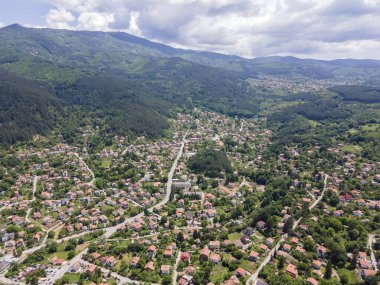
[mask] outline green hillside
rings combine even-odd
[[[304,98],[293,97],[299,95],[280,96],[270,88],[253,88],[246,79],[259,75],[273,75],[297,80],[310,79],[360,78],[375,85],[380,74],[380,61],[362,60],[340,60],[332,61],[304,60],[291,57],[274,57],[251,59],[206,52],[177,49],[123,33],[110,33],[26,28],[16,24],[0,29],[0,69],[1,75],[0,88],[3,104],[0,114],[1,143],[10,143],[31,138],[34,134],[45,134],[54,128],[70,126],[72,132],[78,124],[79,118],[102,118],[107,130],[118,134],[130,132],[152,136],[162,136],[168,127],[167,118],[171,117],[175,108],[192,108],[197,106],[234,116],[245,116],[270,115],[269,122],[287,122],[294,116],[299,116],[307,120],[345,120],[352,116],[352,93],[360,97],[361,91],[365,93],[364,97],[377,100],[377,88],[363,90],[359,87],[353,91],[348,87],[329,90],[329,95],[303,94]],[[72,114],[77,114],[74,124]],[[76,112],[69,112],[70,108],[75,108]],[[68,123],[60,126],[63,120]]]
[[[44,29],[28,29],[17,25],[13,25],[0,29],[0,70],[39,85],[50,92],[40,92],[39,97],[53,98],[70,106],[77,105],[90,113],[96,110],[107,121],[108,129],[118,133],[128,131],[155,136],[161,135],[168,126],[166,118],[171,115],[170,109],[174,104],[189,107],[200,105],[219,111],[242,115],[251,115],[258,109],[247,98],[248,85],[235,74],[230,72],[196,64],[177,57],[168,57],[154,47],[119,39],[118,34],[95,32],[79,32]],[[26,139],[51,127],[53,123],[49,121],[49,126],[42,128],[29,128],[26,136],[25,130],[19,130],[24,134],[20,138]],[[11,110],[3,109],[3,116],[9,117]],[[34,115],[25,110],[31,123]],[[14,142],[14,140],[5,139],[1,142]],[[23,96],[28,96],[29,92],[25,92]],[[50,104],[48,99],[45,104]],[[15,105],[15,109],[20,107]]]

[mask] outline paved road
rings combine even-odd
[[[88,248],[86,248],[77,255],[72,259],[68,262],[67,262],[63,265],[62,265],[60,269],[54,273],[54,276],[51,276],[47,275],[47,279],[45,279],[45,281],[40,284],[45,285],[51,285],[55,283],[58,279],[62,278],[65,273],[69,270],[71,266],[82,259],[83,255],[84,255],[88,252]]]
[[[178,227],[176,226],[173,228],[176,230],[195,230],[193,229],[199,230],[204,228],[200,226],[195,226],[195,225],[193,226]]]
[[[0,212],[7,209],[14,209],[12,208],[19,204],[25,201],[26,201],[28,200],[23,200],[23,201],[12,203],[11,203],[8,205],[4,206],[0,208]]]
[[[244,121],[242,121],[241,126],[239,130],[241,133],[243,131],[244,123]]]
[[[0,276],[0,284],[13,285],[25,285],[25,283],[23,282],[15,282],[3,276]]]
[[[309,191],[307,191],[307,192],[312,199],[315,200],[316,199],[314,195]]]
[[[59,243],[65,241],[67,241],[71,239],[78,238],[85,235],[93,233],[93,232],[98,230],[102,230],[101,227],[100,229],[88,230],[83,231],[79,233],[74,234],[66,237],[60,238],[62,239],[57,239],[56,242]]]
[[[180,261],[181,253],[180,249],[178,252],[178,253],[175,263],[174,267],[173,268],[173,274],[172,279],[173,277],[172,283],[173,285],[177,285],[177,281],[178,273],[177,268]]]
[[[149,207],[149,211],[153,211],[155,209],[160,208],[166,204],[169,200],[171,194],[172,186],[172,179],[177,166],[179,160],[183,153],[184,146],[186,141],[186,137],[188,133],[188,131],[187,131],[184,136],[177,156],[174,162],[168,175],[168,179],[167,186],[166,194],[163,200],[154,206],[150,208]]]
[[[128,150],[128,148],[127,148],[123,150],[121,154],[123,157],[125,155]]]
[[[35,199],[35,193],[37,189],[37,185],[39,177],[38,176],[34,176],[33,185],[32,197],[32,201],[36,200]]]
[[[280,240],[277,243],[273,249],[271,249],[267,256],[264,260],[260,265],[254,274],[252,274],[246,283],[248,285],[252,285],[256,284],[259,274],[264,267],[268,264],[274,254],[275,251],[278,251],[281,245],[286,239],[288,236],[288,234],[284,234]],[[311,210],[321,201],[326,190],[326,186],[328,177],[328,175],[325,175],[324,184],[324,188],[320,196],[309,208]],[[294,222],[292,229],[295,230],[298,226],[302,218],[300,218]]]
[[[187,131],[182,140],[180,149],[176,158],[172,165],[171,169],[168,176],[167,189],[165,198],[154,206],[153,206],[148,210],[153,212],[153,209],[164,206],[169,200],[171,192],[172,183],[172,179],[179,160],[183,153],[183,149],[186,141],[186,137],[188,132]],[[54,282],[63,277],[63,276],[70,268],[76,262],[81,260],[83,256],[88,252],[88,248],[86,248],[77,255],[72,259],[61,267],[53,276],[47,276],[48,279],[41,284],[44,285],[49,285],[54,284]],[[126,219],[125,222],[118,225],[112,227],[104,228],[105,232],[103,235],[105,238],[109,238],[111,236],[120,228],[126,223],[131,222],[136,219],[144,216],[144,212],[142,212],[137,215],[133,217]],[[79,159],[81,158],[76,154]]]
[[[47,231],[42,227],[41,227],[45,235],[40,245],[34,247],[29,249],[24,250],[22,255],[20,259],[20,261],[24,260],[27,256],[28,255],[42,248],[46,245],[48,237],[48,232],[55,229],[56,228],[62,224],[60,223],[59,223],[53,227],[48,231]],[[35,194],[39,177],[38,176],[34,176],[33,187],[33,196],[31,201],[33,201],[36,199]],[[32,209],[29,207],[25,218],[27,222],[32,223],[34,223],[30,220],[29,216]]]
[[[80,157],[78,153],[74,153],[77,158],[81,161],[90,173],[92,177],[92,180],[88,183],[92,186],[93,186],[95,179],[95,174],[93,172],[82,158],[83,157]]]
[[[35,194],[37,187],[37,185],[39,177],[38,176],[34,176],[33,185],[32,196],[32,200],[29,201],[35,201],[36,197],[35,198]],[[30,213],[32,209],[33,208],[29,207],[26,214],[25,219],[28,223],[31,223],[30,218],[29,220]]]
[[[11,209],[15,206],[21,203],[26,202],[31,202],[35,200],[35,196],[34,196],[36,191],[38,179],[38,176],[34,176],[33,185],[33,198],[30,200],[24,200],[13,203],[10,204],[1,208],[0,207],[0,212],[5,209]],[[26,218],[28,218],[28,211],[29,213],[31,209],[29,208],[27,212]],[[29,222],[27,219],[26,220]]]
[[[323,190],[322,192],[318,199],[314,201],[314,202],[309,208],[310,210],[314,208],[322,199],[327,189],[326,184],[327,186],[327,180],[329,176],[326,174],[325,173],[324,186]]]
[[[66,151],[63,150],[59,151],[50,151],[42,154],[51,155],[58,154],[68,152]],[[41,154],[36,152],[35,153],[31,153],[27,156],[33,156]]]
[[[20,261],[24,260],[27,256],[28,255],[46,246],[48,238],[48,231],[47,233],[44,229],[45,234],[44,238],[41,243],[41,244],[32,248],[27,249],[23,251],[22,258],[21,256]],[[60,224],[62,223],[58,223],[58,224],[51,228],[49,231],[53,230],[62,225]]]
[[[378,270],[376,258],[372,247],[373,243],[377,241],[375,239],[376,235],[374,234],[370,234],[368,238],[368,248],[370,249],[371,255],[370,253],[371,261],[371,262],[373,266],[376,271]]]
[[[133,241],[143,239],[149,238],[154,236],[158,236],[160,234],[157,232],[154,233],[142,236],[126,238],[118,238],[108,239],[108,241]],[[170,231],[168,230],[164,231],[160,231],[160,233],[164,233]]]

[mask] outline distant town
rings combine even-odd
[[[351,78],[349,79],[344,77],[340,78],[332,79],[316,79],[306,78],[301,76],[300,75],[298,79],[293,76],[280,75],[278,76],[270,75],[262,75],[258,75],[257,78],[251,78],[247,80],[252,86],[257,87],[267,88],[271,90],[278,90],[278,92],[284,91],[291,92],[316,92],[325,90],[327,88],[339,85],[354,85],[363,84],[363,79]]]

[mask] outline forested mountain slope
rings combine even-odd
[[[167,118],[172,116],[173,107],[190,108],[198,106],[236,116],[254,116],[260,114],[270,106],[282,106],[282,102],[296,102],[290,97],[274,96],[270,88],[260,90],[252,87],[246,79],[263,75],[286,77],[291,80],[318,79],[352,78],[366,82],[376,82],[380,74],[380,61],[364,60],[340,60],[332,61],[304,60],[291,57],[274,57],[251,59],[208,52],[177,49],[127,34],[117,32],[110,33],[26,28],[16,24],[0,29],[0,70],[2,78],[0,85],[2,100],[7,103],[0,108],[1,132],[0,143],[12,143],[18,140],[30,139],[34,134],[44,134],[56,126],[58,121],[67,120],[66,125],[71,126],[71,120],[66,118],[70,108],[77,107],[75,112],[81,112],[80,116],[95,116],[104,120],[110,131],[117,133],[131,132],[153,136],[162,135],[168,127]],[[284,112],[300,115],[309,119],[333,118],[340,119],[345,118],[349,112],[341,106],[341,100],[335,103],[324,97],[319,106],[325,106],[321,110],[312,111],[313,103],[303,102],[310,105],[305,112],[303,107],[291,106],[285,109],[280,108],[272,115],[279,116]],[[330,90],[346,100],[351,96],[341,90]],[[331,108],[337,110],[332,116]],[[371,90],[368,96],[375,96]]]
[[[166,119],[170,114],[170,109],[174,104],[189,107],[200,104],[215,110],[241,115],[251,115],[258,109],[247,99],[248,84],[237,75],[231,72],[197,64],[177,57],[168,57],[148,45],[137,44],[118,39],[116,35],[98,32],[79,32],[43,29],[29,29],[16,25],[0,29],[0,69],[21,79],[24,78],[49,90],[49,96],[58,97],[67,105],[78,105],[87,110],[100,112],[102,117],[107,118],[110,130],[121,131],[131,131],[153,135],[159,135],[168,127]],[[32,134],[40,133],[39,128],[30,128],[27,134],[23,130],[21,138],[30,138]],[[8,110],[3,109],[2,116],[9,117]],[[27,109],[24,113],[34,119]],[[39,97],[48,97],[42,91]],[[14,142],[5,138],[2,142]],[[28,96],[29,92],[25,92],[23,96]]]
[[[0,141],[9,144],[21,140],[29,139],[35,134],[45,134],[52,129],[56,121],[58,114],[62,114],[64,103],[53,95],[52,91],[40,86],[34,82],[19,77],[0,69]]]

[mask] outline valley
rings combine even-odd
[[[93,32],[27,28],[17,25],[0,28],[0,284],[143,284],[306,285],[376,285],[379,281],[380,231],[380,60],[313,60],[278,56],[250,59],[208,52],[178,49],[120,32]]]

